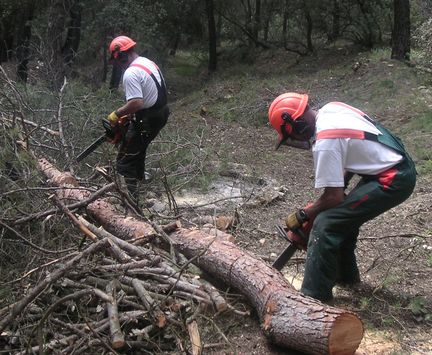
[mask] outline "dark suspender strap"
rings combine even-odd
[[[155,76],[150,69],[143,65],[138,63],[134,63],[129,66],[133,66],[138,67],[144,70],[150,76],[151,76],[158,88],[159,87],[161,86]],[[163,87],[165,90],[165,82],[161,72],[158,66],[154,63],[153,63],[157,69],[160,76]]]
[[[158,91],[158,96],[157,101],[153,107],[152,105],[152,108],[157,107],[157,108],[165,106],[167,103],[166,85],[165,82],[164,78],[158,66],[153,62],[152,63],[156,68],[160,76],[162,85],[160,84],[151,70],[142,64],[136,63],[131,64],[130,66],[133,66],[138,67],[144,70],[152,79],[154,81]]]

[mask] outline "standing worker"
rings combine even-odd
[[[113,127],[119,124],[119,118],[129,115],[129,124],[124,135],[121,140],[116,164],[118,173],[124,177],[127,188],[134,200],[138,203],[139,193],[139,182],[145,178],[145,166],[146,152],[149,145],[166,123],[169,115],[169,109],[167,105],[167,92],[165,82],[161,72],[157,65],[149,59],[138,55],[135,49],[136,42],[127,36],[120,36],[113,39],[109,47],[112,61],[124,70],[123,79],[123,85],[125,92],[126,103],[108,115],[108,120]]]
[[[296,93],[286,93],[277,97],[272,103],[269,109],[269,122],[280,135],[276,150],[283,144],[297,146],[311,142],[315,169],[315,188],[324,188],[323,193],[314,203],[287,216],[285,223],[288,230],[302,229],[307,235],[307,226],[312,226],[308,243],[304,277],[301,289],[302,293],[327,303],[333,299],[332,288],[336,283],[351,285],[361,282],[355,255],[355,250],[359,229],[363,224],[406,200],[411,194],[415,186],[416,174],[414,163],[406,151],[401,141],[380,124],[358,109],[340,102],[330,102],[317,111],[308,106],[308,96]],[[359,182],[348,194],[344,193],[350,179],[355,173],[361,177]]]

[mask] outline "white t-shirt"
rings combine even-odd
[[[346,171],[358,174],[375,175],[380,173],[390,168],[400,162],[404,158],[399,153],[378,142],[368,140],[349,138],[327,138],[317,140],[314,144],[312,150],[314,159],[315,177],[315,188],[332,187],[344,187],[344,173]],[[353,129],[381,135],[381,132],[370,122],[352,108],[344,104],[336,103],[329,103],[322,107],[318,112],[316,123],[316,134],[322,130],[335,129]]]
[[[123,85],[125,92],[126,101],[136,98],[141,98],[144,100],[144,104],[142,108],[148,108],[152,106],[156,103],[158,95],[157,87],[151,76],[143,69],[137,66],[131,66],[134,64],[139,64],[144,66],[152,72],[161,86],[162,84],[162,80],[155,64],[150,60],[144,57],[137,57],[126,70],[123,76]]]

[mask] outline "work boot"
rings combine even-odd
[[[139,206],[139,182],[137,179],[133,178],[125,178],[125,181],[127,189],[131,198],[136,205]]]
[[[346,288],[354,288],[359,285],[360,285],[361,281],[359,272],[356,270],[351,273],[351,275],[339,276],[337,278],[335,284],[338,286]]]

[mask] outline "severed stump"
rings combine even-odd
[[[265,334],[275,344],[312,354],[354,354],[360,343],[363,336],[363,325],[360,319],[352,312],[325,305],[296,291],[287,281],[280,272],[252,254],[237,247],[226,238],[210,235],[200,230],[178,229],[169,234],[172,244],[189,259],[198,256],[194,261],[197,266],[208,273],[241,291],[257,311]],[[151,227],[146,223],[135,219],[127,220],[122,215],[117,215],[107,202],[98,200],[87,206],[87,211],[105,227],[112,230],[114,234],[132,238],[138,234],[147,234]],[[65,186],[67,190],[62,190],[63,198],[72,196],[79,200],[79,194],[76,189],[67,189],[68,186],[77,188],[76,180],[69,174],[59,172],[47,160],[39,159],[39,166],[52,182],[61,186]]]

